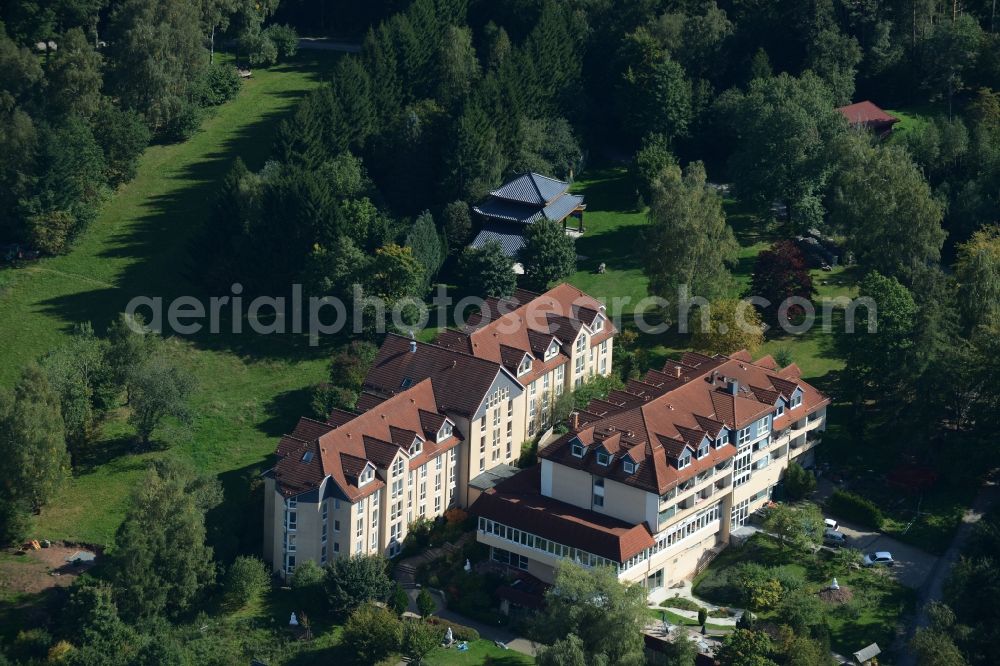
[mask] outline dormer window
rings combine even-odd
[[[422,441],[418,436],[413,442],[409,448],[409,454],[412,456],[421,453],[422,449]]]
[[[630,475],[635,473],[637,467],[636,463],[629,459],[625,459],[623,462],[623,469],[625,473]]]
[[[585,448],[581,441],[577,439],[574,439],[571,444],[571,451],[572,455],[578,458],[582,458],[585,452]]]
[[[783,401],[779,399],[776,406],[776,411],[775,415],[777,416],[781,416],[784,412],[784,403]]]
[[[689,450],[685,450],[677,460],[677,469],[681,470],[685,468],[691,464],[691,454]]]
[[[559,345],[557,341],[553,340],[545,352],[544,359],[548,360],[556,356],[559,350]]]
[[[452,423],[446,420],[442,425],[437,434],[436,441],[441,442],[450,437],[453,431]]]
[[[725,445],[729,443],[729,434],[728,430],[722,429],[716,439],[715,444],[716,448],[720,448]]]
[[[794,409],[800,406],[802,402],[802,397],[801,393],[797,393],[792,396],[790,404],[790,409]]]
[[[705,457],[709,454],[710,446],[708,441],[703,441],[699,447],[697,453],[697,458],[701,459]]]
[[[599,465],[605,466],[609,465],[611,461],[611,457],[609,453],[604,450],[600,450],[597,454],[597,461]]]
[[[358,485],[360,487],[374,480],[375,472],[374,466],[369,462],[359,476]]]
[[[532,361],[531,356],[525,355],[519,367],[517,372],[518,376],[522,375],[530,371],[532,365]]]
[[[603,326],[604,320],[602,316],[598,315],[595,319],[591,327],[593,332],[598,332],[603,330]]]

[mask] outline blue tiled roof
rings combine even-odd
[[[483,228],[469,246],[477,249],[492,240],[498,242],[506,254],[515,259],[518,253],[525,244],[524,238],[521,234],[522,227],[515,225],[494,224]]]
[[[584,197],[579,195],[567,195],[558,198],[550,204],[544,208],[542,212],[547,219],[559,222],[564,219],[578,207],[583,204]]]
[[[472,208],[475,212],[487,217],[513,222],[517,222],[525,224],[533,222],[541,217],[541,206],[524,204],[497,198],[491,198]]]
[[[537,206],[543,206],[557,198],[569,188],[568,183],[532,172],[521,175],[497,189],[491,192],[491,196]]]

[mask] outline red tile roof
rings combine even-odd
[[[849,105],[837,108],[837,111],[842,115],[853,125],[874,126],[881,126],[890,125],[900,121],[899,119],[886,112],[870,101],[866,100]]]
[[[482,403],[502,367],[499,362],[473,356],[456,349],[414,341],[402,336],[389,334],[385,339],[364,382],[365,391],[384,397],[395,395],[428,378],[432,379],[438,403],[433,411],[443,412],[452,411],[468,416],[473,415]],[[416,351],[411,351],[411,343],[415,344]]]
[[[574,506],[540,494],[540,466],[536,465],[500,483],[483,493],[470,508],[471,513],[538,535],[567,546],[576,548],[621,563],[655,544],[646,523],[632,524],[599,513]]]
[[[293,433],[282,438],[277,449],[278,460],[273,471],[279,490],[288,497],[318,488],[328,476],[350,501],[354,501],[385,485],[379,477],[359,488],[358,477],[370,461],[381,471],[390,466],[401,449],[406,453],[409,468],[414,468],[459,444],[462,438],[457,431],[440,443],[435,442],[437,432],[446,417],[436,413],[435,391],[431,381],[424,380],[411,388],[379,403],[367,411],[348,420],[338,417],[339,425],[325,424],[302,417]],[[423,439],[421,453],[410,457],[408,451],[417,436]]]
[[[624,390],[611,392],[605,400],[594,400],[581,412],[575,429],[541,451],[540,457],[660,494],[736,454],[735,437],[719,448],[712,446],[708,456],[700,460],[692,458],[691,464],[682,470],[676,470],[676,461],[687,447],[695,451],[705,436],[713,441],[723,426],[734,432],[776,411],[776,401],[780,395],[788,400],[798,388],[803,393],[803,407],[774,419],[773,429],[778,430],[827,404],[828,398],[798,377],[800,371],[794,365],[777,372],[771,358],[762,365],[751,362],[749,354],[742,350],[728,357],[687,353],[678,361],[668,361],[662,372],[649,372],[642,381],[630,381]],[[605,466],[598,464],[595,455],[587,455],[601,446],[612,455],[612,464]],[[618,459],[627,454],[640,465],[633,474],[627,474]],[[572,455],[571,443],[577,439],[588,449],[582,459]]]
[[[524,353],[530,353],[534,358],[531,370],[519,379],[524,383],[528,383],[568,360],[570,355],[562,348],[556,358],[544,361],[544,354],[553,338],[558,338],[564,348],[573,343],[584,325],[590,327],[605,307],[599,301],[570,285],[563,283],[542,294],[518,289],[509,298],[488,298],[480,311],[470,316],[464,331],[445,331],[438,335],[437,344],[501,364],[515,375]],[[614,326],[606,317],[603,329],[591,337],[590,346],[596,345],[615,334]]]

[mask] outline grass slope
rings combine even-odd
[[[237,155],[253,169],[261,167],[271,149],[275,126],[300,97],[318,84],[336,56],[310,51],[289,63],[255,73],[236,98],[207,118],[201,131],[186,143],[151,146],[142,157],[136,178],[119,190],[105,205],[99,217],[68,255],[45,259],[29,267],[0,273],[0,329],[5,363],[0,366],[0,385],[11,386],[22,366],[65,340],[74,323],[90,320],[100,332],[134,295],[170,296],[200,293],[189,278],[188,246],[194,233],[206,222],[212,196]],[[249,480],[273,448],[275,438],[305,409],[305,387],[325,375],[320,351],[300,348],[299,342],[278,336],[208,336],[174,341],[199,385],[193,399],[193,427],[164,434],[173,445],[168,451],[131,455],[127,429],[119,415],[107,423],[89,463],[39,517],[36,533],[46,538],[109,544],[124,512],[129,490],[140,480],[147,460],[163,455],[187,459],[204,472],[222,475],[228,502],[246,495]]]

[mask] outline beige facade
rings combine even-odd
[[[663,595],[670,586],[693,575],[707,564],[728,540],[731,531],[743,525],[749,515],[768,502],[773,488],[783,475],[791,460],[802,460],[820,441],[820,433],[825,429],[826,411],[824,407],[777,432],[766,431],[738,446],[737,455],[693,477],[661,497],[634,487],[546,460],[541,461],[541,494],[571,505],[615,517],[628,523],[646,523],[656,542],[655,546],[618,565],[620,579],[643,584],[651,596]],[[577,550],[564,548],[569,555],[549,552],[525,545],[520,531],[513,530],[513,541],[491,521],[480,520],[477,539],[508,560],[511,552],[519,558],[517,567],[547,582],[552,582],[555,566],[566,555],[576,560]]]

